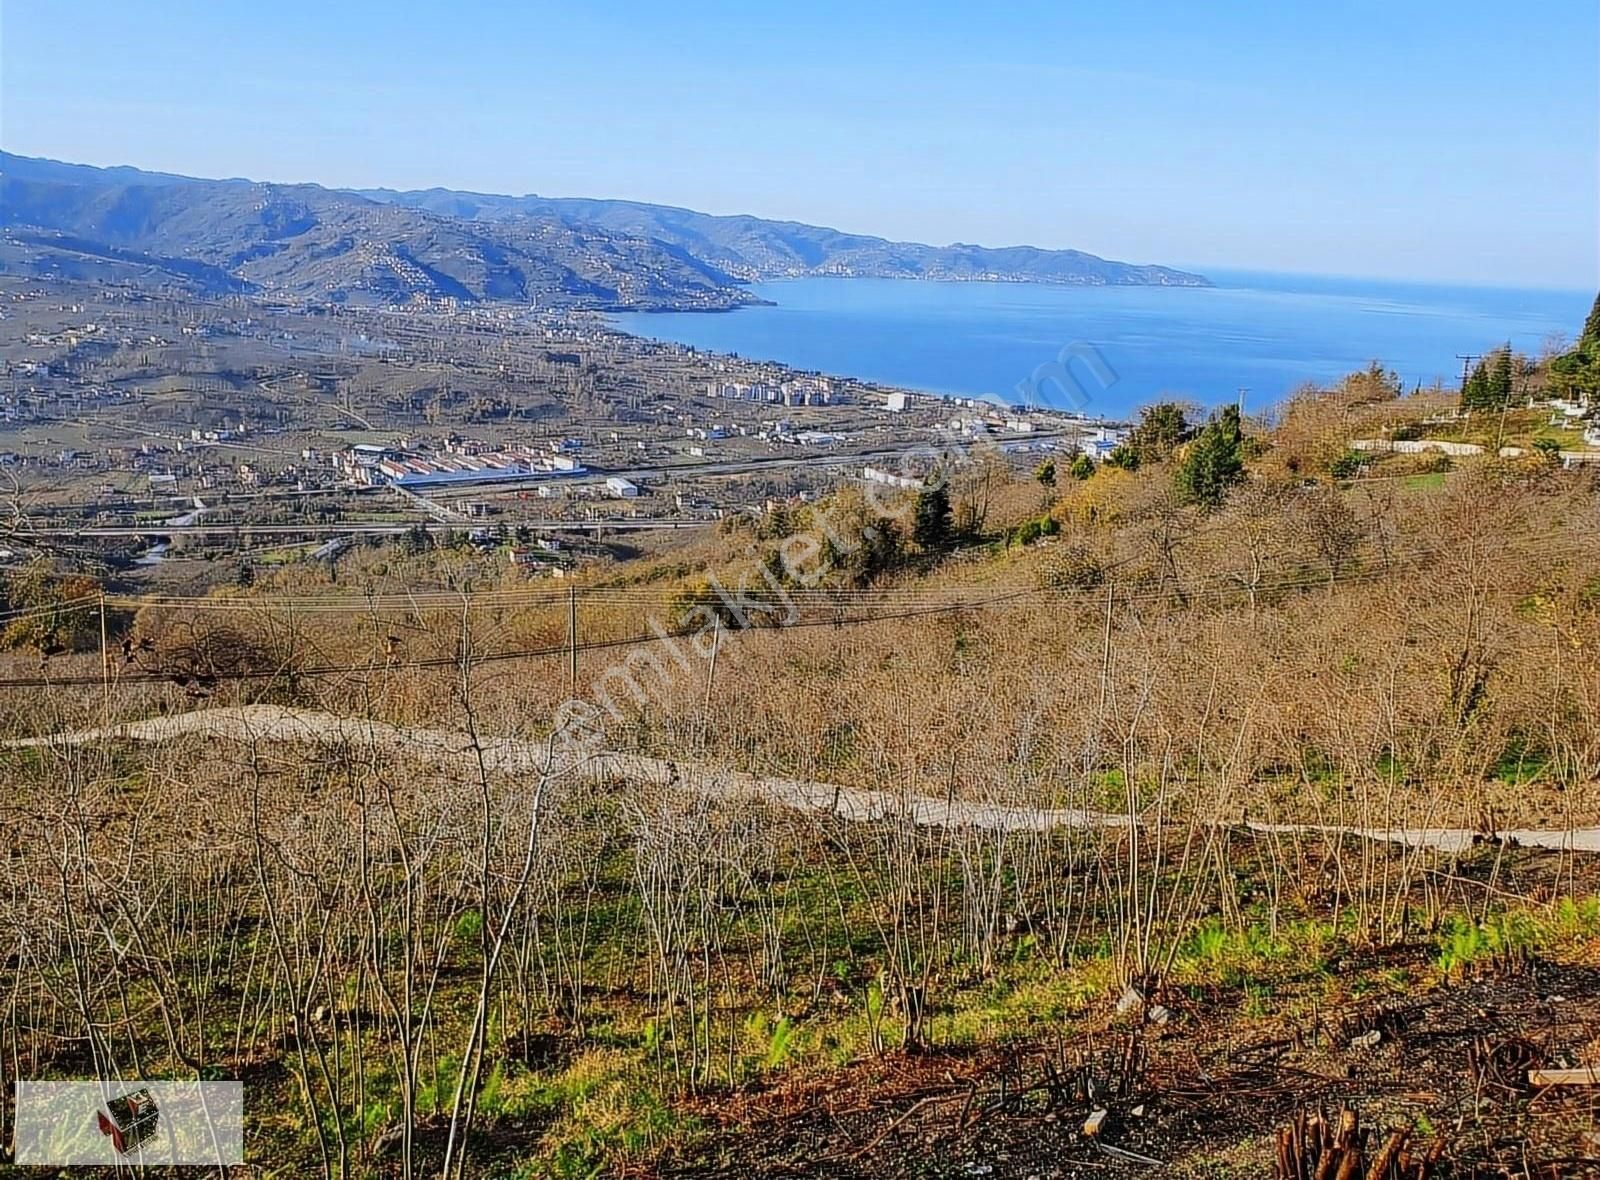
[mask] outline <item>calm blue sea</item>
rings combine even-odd
[[[1536,352],[1551,334],[1577,335],[1594,293],[1456,287],[1338,278],[1209,271],[1215,288],[1071,287],[1001,283],[946,283],[864,279],[801,279],[760,283],[752,289],[776,304],[728,313],[632,313],[613,316],[616,326],[636,334],[938,393],[999,396],[1015,402],[1019,382],[1061,405],[1058,385],[1034,377],[1068,348],[1090,412],[1121,417],[1160,395],[1180,395],[1209,405],[1235,399],[1244,386],[1248,408],[1263,408],[1306,381],[1330,381],[1375,359],[1398,372],[1408,386],[1460,379],[1460,353],[1479,353],[1508,340],[1521,351]]]

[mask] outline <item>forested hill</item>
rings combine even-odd
[[[0,272],[178,286],[210,292],[244,291],[305,302],[397,303],[418,295],[613,309],[728,309],[755,299],[735,278],[669,244],[556,217],[513,217],[494,222],[474,221],[310,185],[263,184],[244,180],[203,180],[125,169],[100,169],[0,154]]]
[[[1041,249],[1029,246],[989,247],[960,243],[944,246],[895,241],[791,221],[770,220],[747,215],[717,216],[682,208],[629,201],[477,194],[436,188],[418,191],[365,190],[364,196],[473,220],[495,220],[519,216],[556,217],[670,243],[734,276],[749,279],[827,275],[948,280],[990,280],[1093,285],[1209,286],[1203,276],[1166,267],[1110,261],[1082,251]]]
[[[615,309],[725,310],[758,301],[745,286],[751,280],[783,276],[826,275],[1118,285],[1206,285],[1204,277],[1166,268],[1112,262],[1079,251],[902,243],[797,223],[722,216],[635,202],[479,195],[445,190],[352,192],[313,185],[201,179],[124,167],[100,168],[0,153],[0,273],[166,285],[209,292],[249,292],[304,302],[397,302],[419,296]]]

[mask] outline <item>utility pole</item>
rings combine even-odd
[[[709,661],[703,702],[698,745],[703,752],[705,744],[707,727],[718,654],[720,649],[721,623],[720,616],[714,615],[713,645]]]
[[[1461,388],[1464,392],[1469,378],[1472,363],[1480,358],[1480,354],[1456,354],[1457,359],[1463,360],[1463,367],[1461,383]]]
[[[100,643],[102,662],[103,702],[104,711],[103,724],[108,725],[109,721],[111,702],[110,673],[105,596],[103,587],[99,594],[99,611]]]
[[[1237,404],[1239,413],[1242,418],[1244,412],[1244,407],[1246,395],[1249,391],[1249,387],[1238,387],[1237,394]]]
[[[572,584],[569,588],[569,699],[576,699],[578,691],[577,685],[578,669],[577,614],[577,586]]]

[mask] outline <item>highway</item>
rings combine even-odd
[[[662,464],[625,469],[590,469],[577,476],[556,472],[523,480],[455,481],[439,486],[423,485],[427,498],[410,488],[393,487],[414,506],[436,517],[432,522],[370,522],[282,524],[188,523],[61,527],[44,526],[29,530],[29,536],[87,538],[228,537],[246,533],[259,536],[400,535],[418,526],[435,533],[472,527],[464,518],[457,522],[439,519],[453,511],[438,501],[459,492],[481,497],[486,491],[511,492],[530,490],[558,481],[597,483],[612,475],[643,482],[666,476],[701,478],[742,475],[773,469],[844,467],[909,456],[931,457],[964,444],[933,441],[926,443],[899,443],[857,450],[783,453],[740,460]],[[577,521],[549,518],[494,521],[497,527],[588,532],[663,530],[701,527],[711,522],[650,517]],[[226,501],[247,496],[270,498],[361,491],[392,490],[381,487],[306,490],[276,489],[226,496]],[[1064,429],[985,440],[994,445],[1056,441],[1073,435],[1073,430]]]
[[[744,475],[766,470],[852,466],[885,459],[911,456],[931,459],[943,454],[984,445],[1000,447],[1055,441],[1077,437],[1074,430],[1063,429],[987,438],[980,444],[967,440],[933,440],[917,443],[900,443],[846,451],[796,451],[736,460],[666,463],[630,468],[591,468],[576,474],[553,472],[524,480],[495,479],[479,484],[469,480],[452,480],[442,485],[421,485],[434,497],[450,495],[459,490],[470,489],[475,496],[487,490],[511,492],[534,489],[557,481],[598,483],[609,477],[620,477],[634,481],[648,481],[665,476],[696,478]]]

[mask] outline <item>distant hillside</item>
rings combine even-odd
[[[492,222],[470,221],[314,186],[193,180],[125,169],[105,170],[0,155],[0,270],[38,275],[167,282],[210,291],[249,291],[304,301],[398,302],[417,295],[603,308],[729,308],[754,300],[736,279],[670,245],[559,218],[514,217]]]
[[[1079,251],[901,243],[792,222],[721,216],[635,202],[484,195],[443,190],[358,192],[240,180],[204,180],[125,167],[99,168],[0,153],[0,273],[168,285],[217,293],[243,291],[302,301],[397,302],[420,296],[611,309],[728,309],[758,301],[742,284],[760,278],[819,275],[1114,285],[1208,285],[1203,277],[1173,269],[1108,261]]]
[[[364,190],[363,196],[461,218],[487,221],[520,216],[557,217],[670,243],[734,276],[747,280],[824,275],[954,280],[989,280],[1072,284],[1209,286],[1203,276],[1165,267],[1109,261],[1077,250],[1049,250],[1026,246],[994,248],[960,243],[942,247],[895,241],[789,221],[768,220],[750,216],[715,216],[680,208],[627,201],[574,198],[515,197],[431,189],[418,191]]]

